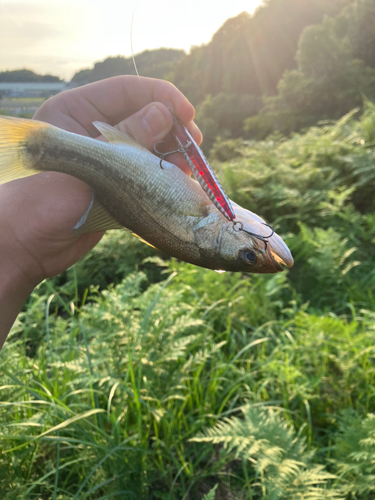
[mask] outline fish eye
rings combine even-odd
[[[256,263],[257,259],[255,253],[249,250],[243,250],[241,253],[241,259],[247,264],[253,265]]]

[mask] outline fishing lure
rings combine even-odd
[[[230,201],[225,192],[212,168],[209,164],[203,153],[181,120],[177,116],[172,113],[173,121],[173,126],[171,132],[176,141],[179,150],[183,155],[189,167],[202,188],[210,199],[222,214],[230,221],[234,221],[235,215]]]
[[[230,221],[234,222],[235,215],[231,204],[212,168],[209,164],[204,155],[181,120],[170,110],[173,120],[173,125],[170,133],[177,143],[178,149],[164,153],[157,150],[157,145],[166,141],[160,141],[154,145],[154,151],[160,158],[160,167],[163,168],[162,161],[168,156],[174,153],[181,153],[184,157],[190,169],[206,194],[220,212]]]

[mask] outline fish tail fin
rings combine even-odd
[[[35,161],[33,161],[32,155],[27,152],[25,145],[30,142],[31,136],[41,129],[49,126],[41,122],[31,120],[5,116],[0,116],[0,185],[13,180],[37,174],[39,172],[35,167]]]

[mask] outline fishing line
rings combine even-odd
[[[150,102],[151,104],[152,100],[151,97],[145,88],[142,82],[136,63],[133,47],[133,27],[135,14],[136,0],[133,5],[130,34],[130,42],[132,58],[135,71],[139,81],[142,87]]]

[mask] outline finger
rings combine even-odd
[[[194,108],[182,93],[172,84],[166,81],[149,78],[140,78],[128,75],[108,79],[90,84],[61,93],[45,102],[34,115],[34,119],[45,121],[65,130],[84,135],[98,137],[98,132],[93,125],[93,121],[103,121],[112,125],[118,124],[135,113],[148,104],[151,97],[153,101],[162,102],[178,116],[186,125],[196,142],[200,144],[202,140],[202,134],[192,120],[194,116]]]
[[[184,126],[186,126],[196,143],[199,145],[202,143],[203,138],[202,133],[199,128],[194,121],[191,121],[191,122]]]
[[[174,153],[166,158],[166,161],[173,164],[177,166],[188,175],[190,176],[192,173],[189,167],[182,154],[180,153]]]
[[[107,79],[80,87],[66,92],[64,97],[67,101],[67,110],[72,118],[81,124],[89,133],[94,132],[92,122],[96,120],[105,121],[113,125],[120,122],[132,115],[152,101],[162,102],[171,108],[175,114],[179,116],[184,123],[188,123],[194,118],[194,108],[184,95],[172,83],[162,80],[147,78],[139,78],[135,76],[126,75]],[[84,113],[81,112],[84,107]]]
[[[172,128],[173,122],[170,112],[170,108],[159,102],[153,102],[128,118],[114,126],[119,130],[128,134],[141,144],[154,152],[154,144],[164,139],[170,148],[165,151],[177,149],[175,141],[172,137],[166,137]],[[190,122],[187,127],[194,140],[199,144],[202,142],[202,133],[194,122]]]

